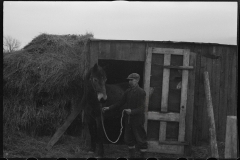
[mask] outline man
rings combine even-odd
[[[128,145],[129,151],[129,157],[131,158],[135,157],[135,142],[137,142],[137,144],[140,150],[141,156],[143,159],[144,157],[144,153],[146,152],[147,148],[147,139],[146,132],[143,125],[144,125],[145,118],[144,114],[145,98],[146,94],[144,90],[143,89],[139,87],[138,83],[140,79],[140,75],[136,73],[132,73],[126,78],[129,79],[130,88],[126,90],[121,100],[118,102],[108,107],[103,107],[103,112],[121,107],[125,104],[126,106],[125,112],[127,113],[127,116],[125,116],[125,129],[124,140],[127,145]]]

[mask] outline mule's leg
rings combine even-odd
[[[96,140],[97,136],[97,125],[95,119],[94,119],[91,117],[88,123],[88,126],[91,139],[91,144],[90,148],[89,153],[92,153],[96,151],[96,142],[97,138]]]
[[[97,152],[98,156],[103,157],[104,155],[104,149],[103,144],[104,136],[103,125],[102,127],[101,117],[97,117],[96,119],[97,125],[97,129],[98,143],[98,147],[99,145],[98,150],[98,154]]]

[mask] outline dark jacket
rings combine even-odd
[[[109,109],[115,109],[125,105],[124,109],[131,109],[131,114],[129,115],[128,116],[125,112],[125,123],[129,123],[133,125],[134,126],[143,125],[145,120],[144,110],[145,108],[145,100],[146,94],[144,90],[137,85],[136,87],[127,89],[124,93],[124,94],[120,101],[110,106]]]

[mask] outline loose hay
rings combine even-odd
[[[45,133],[52,134],[59,125],[63,123],[63,122],[71,111],[71,105],[66,107],[66,104],[74,98],[81,98],[83,91],[83,77],[88,69],[89,58],[87,53],[88,47],[88,40],[94,36],[90,33],[86,33],[85,35],[57,35],[41,34],[35,38],[28,44],[22,50],[10,53],[4,53],[3,56],[3,107],[4,113],[3,119],[4,129],[12,131],[17,130],[26,130],[34,134],[40,131]]]

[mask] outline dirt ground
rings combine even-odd
[[[65,135],[56,143],[50,151],[46,151],[45,148],[47,144],[51,137],[34,137],[21,133],[17,133],[17,134],[9,136],[4,135],[3,144],[3,148],[4,158],[86,158],[95,157],[95,154],[88,154],[86,151],[86,144],[78,137],[67,136]],[[104,144],[105,153],[105,157],[110,158],[128,157],[128,149],[126,145]],[[192,146],[192,158],[210,158],[210,149],[209,145],[204,145],[200,146]],[[174,155],[154,153],[146,153],[146,157],[157,158],[178,158],[185,157],[182,155]],[[218,144],[219,150],[219,154],[220,158],[224,158],[224,143],[219,142]],[[136,157],[139,157],[139,152],[136,152]]]

